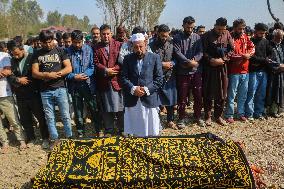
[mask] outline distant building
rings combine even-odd
[[[41,31],[45,30],[49,30],[55,33],[58,32],[62,32],[63,33],[67,32],[71,32],[74,30],[71,28],[67,28],[63,26],[50,26],[46,28],[42,28]]]

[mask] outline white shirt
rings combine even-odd
[[[139,59],[141,60],[138,60],[137,69],[138,67],[139,76],[141,73],[142,68],[143,64],[143,59]]]
[[[12,93],[10,84],[8,82],[6,77],[4,78],[0,78],[0,97],[3,97],[12,96]],[[1,72],[4,68],[5,67],[10,67],[11,65],[11,58],[9,54],[8,53],[0,52],[0,70]]]
[[[143,64],[143,59],[139,60],[138,61],[137,68],[140,76],[141,73]],[[131,90],[131,93],[133,96],[136,89],[138,86],[133,86]],[[144,86],[144,90],[145,90],[147,96],[151,95],[150,94],[149,89],[148,88]]]

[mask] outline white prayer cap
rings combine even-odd
[[[140,33],[136,33],[138,34],[133,34],[130,39],[131,42],[144,41],[145,41],[145,37],[144,34]]]
[[[145,39],[149,37],[148,36],[146,32],[144,35]]]

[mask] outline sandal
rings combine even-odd
[[[9,145],[7,144],[3,144],[1,150],[0,148],[0,153],[3,154],[7,154],[9,150]]]
[[[226,121],[221,118],[217,118],[219,119],[216,119],[216,123],[222,126],[227,126],[228,124]]]
[[[27,143],[26,145],[25,141],[20,141],[19,151],[20,150],[21,151],[27,149]]]
[[[205,120],[206,127],[207,126],[212,126],[212,122],[211,118],[209,118]]]
[[[174,122],[170,121],[169,123],[168,121],[167,127],[171,129],[178,130],[178,128]]]

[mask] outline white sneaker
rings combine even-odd
[[[49,147],[49,141],[47,140],[43,140],[43,141],[42,145],[41,145],[43,149],[48,149]]]
[[[196,124],[197,122],[198,126],[202,127],[206,127],[207,126],[205,122],[206,121],[204,121],[201,119],[200,119],[198,120],[197,120]]]
[[[255,123],[253,122],[255,121],[253,117],[250,117],[246,119],[251,123]]]

